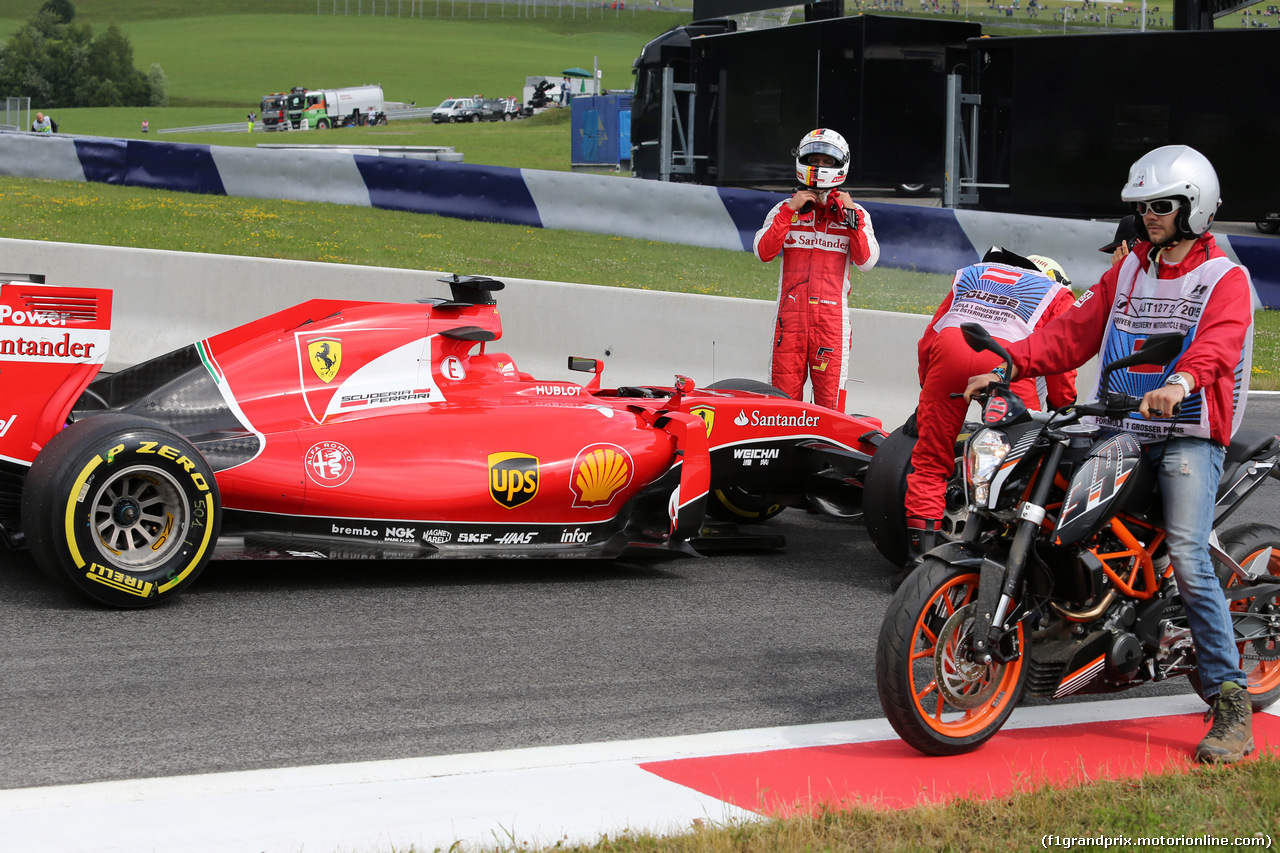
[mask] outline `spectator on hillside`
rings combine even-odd
[[[47,116],[42,112],[37,112],[35,120],[32,122],[31,129],[33,132],[46,133],[50,133],[54,132],[54,126],[51,117]]]

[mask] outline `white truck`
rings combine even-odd
[[[287,109],[288,121],[293,129],[301,129],[305,120],[307,129],[322,129],[337,127],[387,123],[384,94],[380,85],[367,85],[356,87],[312,90],[299,87],[292,89],[287,98]]]

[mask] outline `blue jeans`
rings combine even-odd
[[[1169,554],[1196,649],[1198,669],[1204,695],[1208,698],[1215,696],[1226,680],[1244,687],[1248,678],[1241,668],[1228,605],[1210,557],[1208,544],[1213,525],[1216,490],[1222,474],[1225,449],[1213,441],[1195,438],[1179,438],[1167,442],[1157,470],[1162,496]],[[1158,443],[1147,448],[1154,458],[1159,458],[1161,447]]]

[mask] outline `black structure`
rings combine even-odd
[[[658,139],[661,133],[660,85],[662,65],[673,65],[697,87],[691,128],[694,173],[679,178],[719,186],[789,188],[794,182],[792,151],[804,133],[816,127],[831,127],[845,136],[852,150],[850,186],[940,185],[943,179],[947,73],[967,59],[967,39],[980,35],[979,24],[937,19],[866,16],[831,19],[755,31],[700,35],[689,38],[689,65],[675,49],[664,55],[661,47],[680,44],[673,33],[652,42],[636,63],[637,83],[632,117],[633,171],[640,177],[657,178]]]
[[[1219,219],[1252,222],[1280,213],[1280,185],[1265,172],[1270,153],[1280,149],[1280,110],[1273,88],[1262,82],[1280,54],[1280,29],[1018,37],[973,40],[965,91],[980,94],[977,181],[981,184],[1009,184],[1008,189],[979,187],[979,209],[1067,217],[1113,217],[1125,213],[1117,199],[1131,163],[1144,152],[1164,144],[1187,144],[1206,154],[1219,174],[1224,200]]]
[[[646,44],[633,64],[634,90],[631,106],[632,171],[640,177],[656,179],[660,176],[659,141],[662,121],[663,71],[670,68],[674,84],[692,85],[693,78],[691,42],[694,38],[736,31],[736,23],[728,18],[701,20],[669,30]]]

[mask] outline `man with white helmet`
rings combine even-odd
[[[821,127],[805,135],[795,152],[797,180],[803,185],[772,209],[754,240],[754,252],[766,264],[782,253],[777,314],[771,359],[771,383],[794,399],[801,399],[806,378],[812,382],[814,403],[843,411],[851,340],[848,305],[850,263],[863,271],[871,270],[879,258],[879,248],[866,210],[853,202],[847,193],[837,189],[847,177],[850,159],[848,144],[839,133]]]
[[[1149,335],[1172,331],[1186,334],[1183,352],[1164,372],[1116,371],[1111,384],[1144,399],[1137,415],[1118,421],[1098,420],[1128,429],[1151,450],[1160,483],[1169,555],[1195,646],[1202,693],[1210,703],[1213,725],[1194,753],[1197,761],[1236,761],[1253,750],[1250,700],[1227,604],[1209,555],[1217,486],[1222,474],[1225,448],[1242,419],[1248,388],[1253,334],[1252,287],[1246,269],[1228,259],[1208,232],[1220,203],[1218,178],[1208,159],[1190,147],[1175,144],[1153,150],[1135,161],[1120,198],[1135,207],[1140,242],[1067,312],[1040,331],[1010,346],[1009,377],[1042,375],[1078,365],[1097,352],[1105,364],[1138,349]],[[970,396],[998,377],[991,373],[973,377],[965,394]]]
[[[962,428],[969,402],[951,396],[965,387],[970,376],[993,368],[998,360],[991,352],[974,352],[963,339],[960,327],[964,322],[977,322],[1004,345],[1020,340],[1071,308],[1075,300],[1066,273],[1056,261],[1038,254],[1024,257],[995,245],[985,253],[980,263],[957,270],[951,289],[935,313],[918,345],[918,367],[921,392],[914,418],[917,440],[912,453],[912,470],[907,474],[906,511],[908,562],[891,583],[896,587],[934,545],[945,508],[946,482],[954,471],[955,441]],[[1022,379],[1010,385],[1032,411],[1043,409],[1045,402],[1057,408],[1074,402],[1076,370],[1067,370],[1048,377]]]

